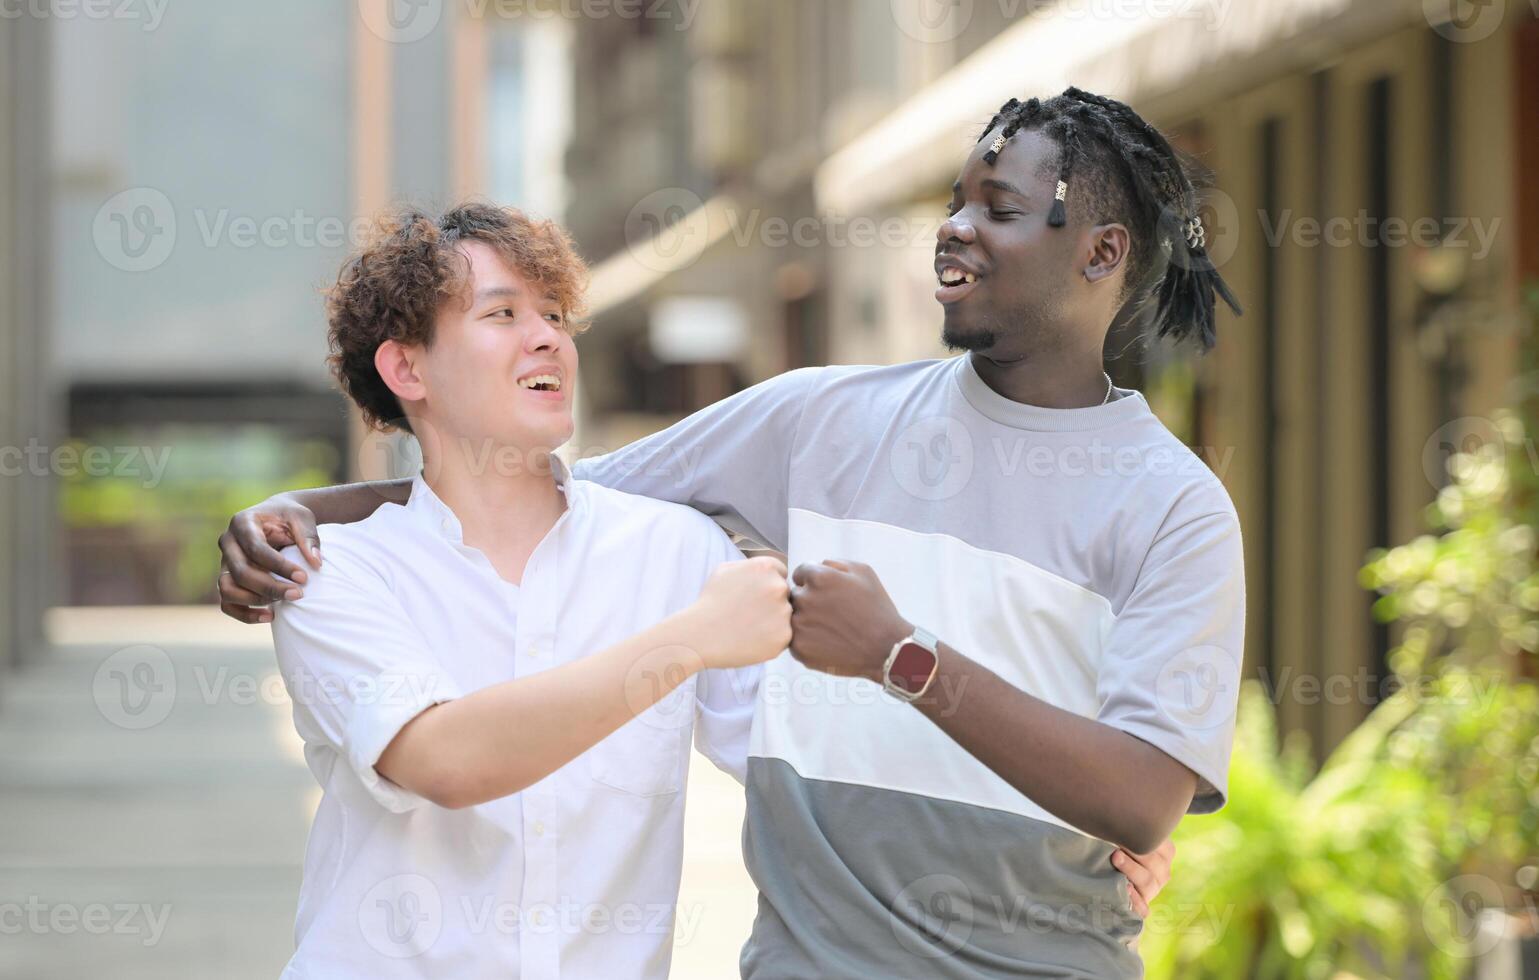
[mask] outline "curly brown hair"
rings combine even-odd
[[[482,203],[464,203],[436,217],[411,206],[380,216],[367,242],[343,266],[334,285],[325,292],[331,369],[346,394],[357,404],[366,422],[378,428],[412,431],[397,398],[380,377],[374,363],[376,350],[387,340],[426,346],[431,344],[436,316],[445,301],[465,294],[470,262],[458,246],[464,241],[480,241],[492,247],[535,288],[544,290],[557,301],[573,335],[585,329],[587,269],[566,232],[553,221],[532,219],[517,209]]]

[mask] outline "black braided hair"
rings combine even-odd
[[[1203,350],[1211,349],[1216,341],[1216,296],[1239,315],[1241,307],[1206,252],[1205,236],[1188,237],[1200,206],[1193,166],[1182,158],[1163,135],[1125,103],[1071,86],[1051,99],[1008,100],[986,126],[979,142],[999,130],[983,160],[992,167],[1002,146],[1021,130],[1039,130],[1059,144],[1056,194],[1046,222],[1054,228],[1067,224],[1067,192],[1095,223],[1120,222],[1129,228],[1131,239],[1123,296],[1141,305],[1153,299],[1153,326],[1158,337],[1194,338]]]

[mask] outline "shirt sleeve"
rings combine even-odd
[[[1193,771],[1200,781],[1188,812],[1205,814],[1221,808],[1225,801],[1243,657],[1245,587],[1240,527],[1232,510],[1191,519],[1161,534],[1149,550],[1133,590],[1111,628],[1098,680],[1099,720],[1150,743]]]
[[[429,804],[426,799],[387,780],[374,769],[381,755],[402,728],[425,709],[464,694],[446,673],[381,576],[334,542],[324,540],[326,561],[321,569],[310,571],[301,600],[275,603],[272,629],[279,667],[293,703],[296,728],[307,744],[319,744],[333,749],[377,802],[391,812],[403,812]]]
[[[763,665],[729,669],[711,669],[701,672],[696,687],[696,718],[694,742],[697,750],[740,783],[746,783],[746,768],[751,727]],[[701,581],[720,563],[744,559],[743,555],[719,528],[711,527],[712,540]]]
[[[697,412],[666,429],[603,456],[581,460],[572,467],[573,475],[617,490],[688,505],[710,516],[728,530],[776,551],[786,551],[789,470],[792,451],[809,394],[823,368],[803,368],[769,379]]]

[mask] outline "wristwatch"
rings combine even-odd
[[[886,660],[882,674],[884,691],[911,703],[925,694],[938,671],[937,637],[925,630],[916,626],[910,635],[894,644]]]

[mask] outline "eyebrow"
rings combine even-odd
[[[987,178],[982,181],[984,187],[1023,197],[1029,196],[1025,192],[1009,182],[993,178]],[[953,195],[961,193],[963,189],[960,180],[953,184],[952,189]]]
[[[481,303],[500,298],[515,298],[520,295],[519,290],[513,287],[496,287],[478,291],[475,295],[476,303]]]
[[[982,182],[984,187],[998,190],[1006,193],[1010,193],[1022,197],[1027,197],[1026,193],[1011,183],[993,178],[987,178]]]

